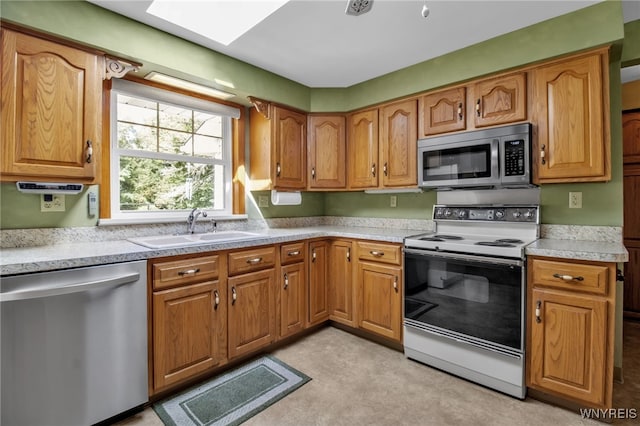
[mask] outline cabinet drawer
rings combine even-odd
[[[533,259],[531,263],[532,277],[532,284],[568,290],[580,291],[589,293],[606,295],[608,291],[610,269],[606,264],[594,265],[568,262],[537,259]]]
[[[230,253],[228,257],[228,268],[230,276],[263,269],[274,266],[275,262],[275,247],[266,247],[259,249],[254,249],[238,252]]]
[[[402,256],[401,255],[401,247],[398,245],[381,243],[365,242],[358,242],[358,256],[360,260],[366,260],[397,265],[401,265]]]
[[[153,289],[156,290],[182,285],[198,281],[208,280],[217,278],[219,273],[219,256],[215,255],[159,263],[153,264]]]
[[[286,264],[294,263],[303,261],[305,257],[305,252],[304,248],[305,246],[304,242],[298,242],[290,244],[282,245],[280,249],[281,253],[281,264],[285,265]]]

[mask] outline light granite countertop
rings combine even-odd
[[[628,253],[622,242],[559,239],[554,239],[542,238],[528,245],[525,250],[525,255],[564,258],[574,260],[585,260],[605,262],[628,262]]]
[[[373,240],[397,243],[402,243],[405,237],[426,232],[421,230],[330,226],[313,226],[315,227],[268,229],[253,231],[262,235],[251,240],[236,241],[166,249],[150,249],[126,240],[71,243],[2,249],[0,253],[0,275],[8,275],[46,271],[103,264],[141,260],[150,258],[221,250],[236,249],[308,239],[312,238],[333,237]]]

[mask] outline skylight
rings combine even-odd
[[[147,9],[147,13],[167,21],[227,46],[289,1],[290,0],[259,0],[247,1],[213,0],[206,1],[200,0],[189,0],[185,1],[173,0],[154,0]]]

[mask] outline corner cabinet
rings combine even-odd
[[[307,142],[308,154],[308,186],[311,190],[346,189],[346,120],[344,115],[309,115],[308,120]]]
[[[97,176],[96,161],[99,157],[101,135],[103,62],[104,58],[88,52],[29,35],[2,28],[2,94],[2,155],[1,170],[2,180],[14,181],[19,179],[94,182]]]
[[[302,190],[306,188],[307,153],[306,146],[306,140],[307,118],[305,114],[253,98],[249,98],[255,106],[250,113],[250,145],[251,159],[249,173],[251,181],[251,190],[266,190],[271,189],[294,190]]]
[[[153,367],[151,377],[151,388],[156,392],[178,383],[221,364],[226,360],[226,312],[224,283],[220,279],[220,255],[184,259],[152,261],[150,265],[152,273],[152,351]]]
[[[615,294],[616,269],[614,263],[604,263],[533,257],[529,259],[528,280],[527,373],[527,386],[590,407],[606,409],[612,407]]]
[[[356,327],[355,306],[355,297],[353,273],[354,272],[352,250],[353,242],[345,240],[333,240],[331,244],[329,256],[330,266],[329,272],[330,276],[329,285],[329,316],[331,320],[347,325],[351,327]]]
[[[533,149],[534,174],[537,178],[537,183],[607,181],[611,178],[610,161],[608,51],[602,50],[569,58],[532,69],[534,105],[533,120],[537,129],[537,149]]]
[[[329,304],[328,285],[330,279],[329,272],[329,253],[330,241],[325,240],[309,242],[309,257],[308,312],[308,325],[315,325],[323,322],[329,319]]]
[[[307,273],[306,264],[306,245],[303,241],[280,246],[280,252],[281,264],[277,305],[277,313],[279,328],[278,337],[282,338],[290,336],[304,330],[306,323],[306,299],[306,285],[307,281],[306,277]]]

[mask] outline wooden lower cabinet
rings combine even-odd
[[[401,287],[402,267],[365,262],[359,262],[357,275],[358,279],[359,302],[358,311],[359,315],[358,326],[363,329],[393,340],[401,341],[402,321],[402,314],[401,310],[402,304]]]
[[[309,264],[308,307],[309,325],[314,325],[320,323],[329,319],[329,305],[328,290],[329,268],[329,253],[330,241],[323,240],[309,243]]]
[[[352,243],[348,241],[337,240],[332,242],[329,257],[330,264],[329,271],[329,318],[334,321],[353,327],[357,326],[355,318],[355,300],[354,295],[353,280]]]
[[[220,364],[226,357],[225,339],[226,333],[226,310],[220,282],[216,280],[160,291],[153,293],[153,389],[158,390],[177,383]]]
[[[278,337],[282,338],[290,336],[305,329],[306,321],[306,266],[304,262],[299,262],[282,267],[279,282],[279,295],[278,306],[279,330]]]
[[[527,386],[540,391],[590,407],[606,409],[612,407],[615,292],[615,263],[583,262],[533,257],[529,259],[528,278],[527,373]]]
[[[268,345],[274,341],[276,333],[275,322],[275,306],[273,293],[275,278],[275,269],[270,269],[259,271],[229,278],[227,287],[228,313],[228,353],[230,358],[246,354]]]

